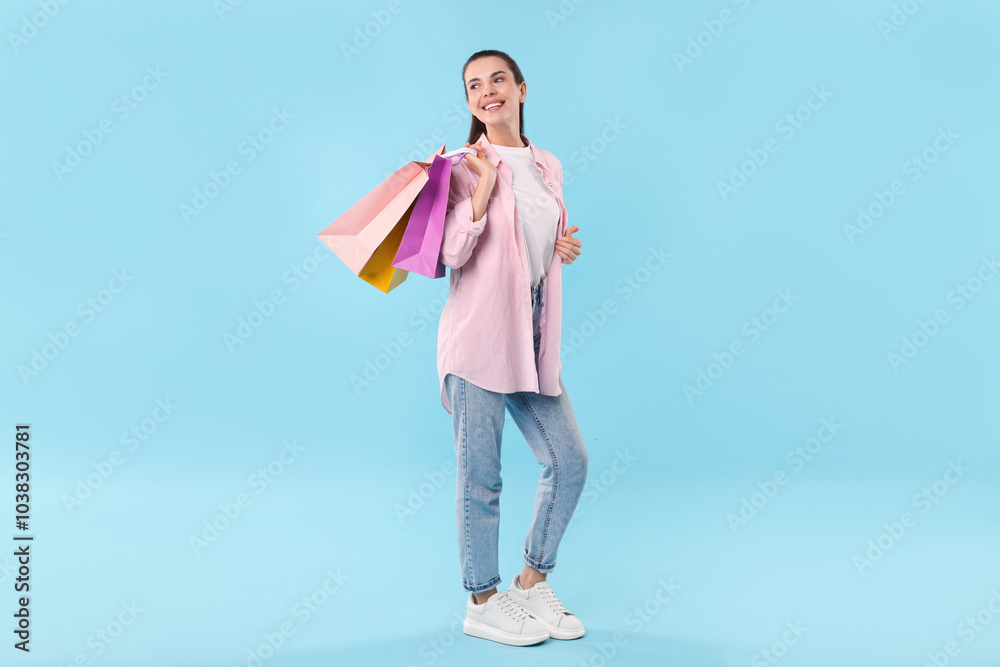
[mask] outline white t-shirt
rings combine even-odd
[[[492,144],[493,148],[510,169],[516,206],[526,244],[531,285],[535,286],[544,278],[553,256],[557,230],[561,213],[556,197],[547,189],[530,147],[511,147]]]

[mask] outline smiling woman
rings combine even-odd
[[[526,84],[519,68],[513,60],[500,52],[484,51],[473,55],[466,64],[463,77],[470,76],[465,82],[466,101],[472,108],[474,102],[479,105],[480,110],[487,112],[491,117],[489,121],[499,129],[500,109],[504,110],[502,117],[507,120],[516,119],[517,134],[524,134],[524,98],[526,94]],[[486,123],[474,112],[468,140],[471,145],[487,129]],[[484,76],[479,72],[487,62],[492,62],[498,69]],[[504,144],[498,132],[492,133],[494,143]],[[522,145],[517,137],[507,136],[510,141],[509,145]],[[487,89],[486,80],[490,81],[489,94],[485,95],[481,92]],[[516,111],[513,104],[505,104],[509,100],[517,100]],[[493,52],[493,56],[479,55]],[[476,69],[469,68],[475,63]]]
[[[563,199],[561,162],[525,137],[523,109],[528,87],[517,64],[504,52],[491,50],[474,53],[461,71],[466,102],[473,117],[467,146],[475,149],[452,171],[441,253],[442,262],[451,269],[448,298],[440,316],[438,340],[438,368],[442,405],[452,414],[457,466],[457,534],[463,587],[469,592],[463,629],[466,634],[512,645],[536,644],[549,638],[572,639],[584,635],[583,623],[563,606],[545,579],[555,566],[558,547],[580,499],[587,476],[588,454],[561,374],[561,269],[579,257],[582,243],[573,237]],[[505,412],[509,410],[542,469],[535,500],[535,514],[525,542],[522,572],[514,576],[507,592],[498,592],[500,453]]]

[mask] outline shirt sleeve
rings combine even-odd
[[[472,220],[474,212],[471,200],[478,181],[471,181],[466,174],[457,173],[457,167],[451,177],[449,189],[449,200],[444,225],[441,252],[441,259],[444,265],[454,269],[459,268],[468,261],[487,222],[487,212],[477,221]]]

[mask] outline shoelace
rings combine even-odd
[[[516,621],[526,618],[530,615],[527,611],[513,600],[505,593],[501,592],[497,592],[494,597],[498,597],[497,603],[500,608]]]
[[[538,589],[539,593],[551,609],[557,614],[569,614],[568,610],[565,608],[549,585],[543,582],[540,582],[535,584],[534,588]]]

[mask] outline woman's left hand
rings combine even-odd
[[[563,264],[570,264],[582,254],[582,240],[570,236],[575,232],[579,230],[579,226],[573,226],[568,229],[566,233],[562,238],[555,241],[556,252],[561,256]]]

